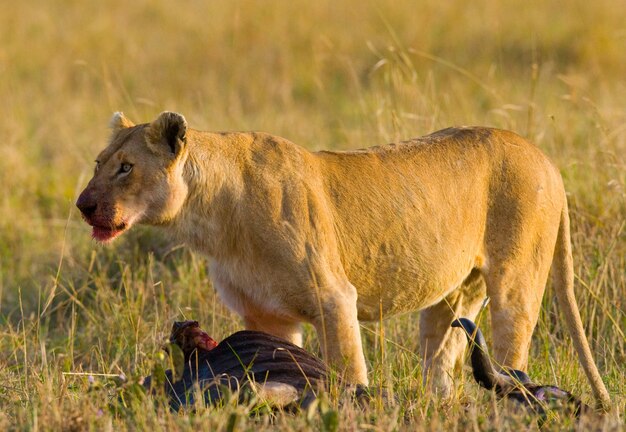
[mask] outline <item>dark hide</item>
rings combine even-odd
[[[169,396],[171,409],[177,410],[184,406],[195,404],[194,388],[201,389],[205,404],[217,404],[238,390],[240,399],[251,393],[244,391],[251,381],[257,384],[270,383],[283,383],[292,386],[297,390],[300,400],[294,402],[298,406],[305,407],[315,399],[317,390],[323,389],[329,372],[323,362],[303,349],[283,339],[262,332],[252,331],[242,331],[234,333],[211,349],[206,349],[206,344],[200,343],[195,345],[189,342],[195,339],[206,342],[208,335],[200,330],[196,322],[174,323],[172,331],[171,342],[178,345],[182,350],[185,358],[182,376],[172,383],[172,370],[166,371],[165,393]],[[143,381],[146,388],[152,391],[152,376]]]

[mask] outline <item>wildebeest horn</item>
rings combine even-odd
[[[552,385],[541,385],[533,383],[525,372],[518,370],[505,368],[503,372],[497,371],[490,359],[486,343],[481,331],[472,321],[466,318],[461,318],[454,321],[450,326],[463,328],[468,339],[473,375],[477,382],[483,387],[489,389],[495,389],[498,396],[507,398],[530,408],[545,417],[546,407],[564,407],[572,410],[573,414],[578,416],[584,411],[592,410],[578,398],[569,392]]]
[[[528,375],[523,371],[511,369],[504,373],[497,371],[493,365],[490,358],[486,342],[482,333],[475,323],[466,318],[460,318],[453,321],[451,327],[458,327],[463,329],[468,339],[472,369],[475,380],[483,387],[487,389],[492,389],[495,387],[498,392],[503,392],[519,383],[530,383],[531,381]]]

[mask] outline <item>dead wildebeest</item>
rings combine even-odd
[[[239,331],[222,340],[219,344],[202,331],[197,321],[174,322],[171,334],[169,353],[174,356],[174,350],[183,351],[179,362],[184,361],[180,371],[166,370],[165,375],[165,393],[169,398],[171,409],[176,410],[194,404],[196,395],[201,394],[206,404],[217,404],[236,392],[241,403],[252,394],[278,408],[293,407],[307,408],[315,400],[317,391],[323,389],[328,377],[328,370],[323,362],[305,350],[283,339],[259,331]],[[156,391],[154,377],[147,377],[143,385],[150,391]]]
[[[557,409],[567,412],[571,412],[578,417],[583,412],[590,412],[591,408],[569,392],[552,385],[542,385],[534,383],[525,372],[513,369],[505,369],[501,372],[497,371],[491,361],[486,342],[482,333],[475,323],[466,318],[460,318],[452,322],[452,327],[459,327],[464,330],[468,339],[473,376],[479,385],[489,390],[495,389],[497,395],[502,398],[507,398],[533,410],[542,416],[546,414],[546,409]]]

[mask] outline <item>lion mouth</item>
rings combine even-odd
[[[92,225],[92,237],[100,242],[107,242],[111,241],[118,236],[124,232],[128,227],[127,223],[123,223],[116,226],[104,226]]]

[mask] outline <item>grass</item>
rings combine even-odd
[[[136,121],[149,121],[164,109],[182,111],[193,128],[211,130],[265,130],[310,148],[357,148],[420,135],[454,124],[480,124],[512,129],[534,141],[560,166],[570,201],[577,298],[597,362],[616,405],[616,414],[603,420],[587,419],[578,428],[624,429],[626,382],[626,241],[626,81],[626,9],[609,0],[588,1],[484,0],[473,2],[408,1],[172,2],[161,1],[53,2],[14,2],[0,11],[0,82],[2,154],[0,165],[0,427],[21,430],[131,430],[262,429],[365,430],[512,430],[536,426],[532,419],[479,390],[466,374],[457,378],[458,394],[449,405],[422,395],[416,313],[387,320],[380,325],[365,324],[362,332],[373,383],[390,387],[400,402],[394,405],[375,404],[365,410],[343,406],[332,395],[320,410],[300,415],[253,416],[253,407],[229,406],[177,415],[146,399],[116,412],[108,408],[119,390],[105,373],[133,378],[148,374],[160,362],[160,347],[173,320],[193,317],[218,340],[243,326],[220,302],[211,287],[204,260],[150,228],[138,228],[107,248],[94,243],[72,204],[91,174],[94,157],[108,139],[107,122],[113,111],[121,110]],[[530,374],[541,382],[556,383],[591,401],[590,392],[549,287],[531,349]],[[569,418],[553,418],[545,427],[552,430],[576,427]],[[317,351],[315,333],[307,327],[305,346]],[[95,374],[92,385],[84,373]]]

